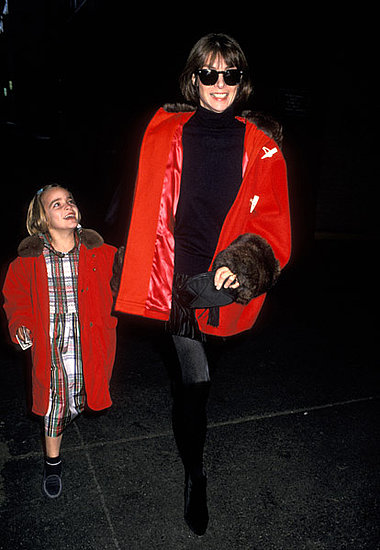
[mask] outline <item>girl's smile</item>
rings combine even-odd
[[[59,187],[55,187],[45,192],[42,199],[49,230],[72,230],[76,228],[79,220],[79,211],[71,194],[65,189]]]

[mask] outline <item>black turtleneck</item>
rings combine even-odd
[[[180,196],[176,214],[175,235],[175,272],[191,275],[207,271],[212,260],[224,220],[234,201],[242,181],[242,165],[245,125],[235,119],[232,106],[222,113],[218,113],[199,107],[196,112],[183,127],[183,161]]]

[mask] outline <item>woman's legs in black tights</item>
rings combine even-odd
[[[203,466],[203,455],[207,426],[207,415],[206,410],[210,387],[210,381],[207,357],[202,342],[179,336],[172,336],[178,359],[178,366],[172,380],[173,409],[172,413],[173,431],[176,442],[185,470],[185,518],[192,530],[198,534],[203,534],[207,528],[208,516],[206,501],[206,477]]]
[[[177,375],[181,377],[181,382],[186,385],[195,383],[210,382],[208,362],[203,342],[182,336],[173,335],[172,338],[176,349],[180,370]]]
[[[206,410],[210,387],[210,381],[207,357],[202,343],[185,337],[172,336],[177,353],[179,370],[175,374],[172,384],[173,404],[172,418],[173,424],[173,430],[178,449],[186,471],[194,475],[201,475],[203,466],[203,451],[205,442],[207,425],[207,415]]]

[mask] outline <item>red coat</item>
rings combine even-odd
[[[89,230],[83,230],[79,257],[78,280],[78,300],[83,368],[87,404],[91,409],[100,410],[109,407],[112,403],[109,391],[109,386],[116,349],[116,331],[117,319],[111,315],[113,300],[110,285],[115,248],[106,244],[96,232]],[[4,306],[8,321],[11,338],[16,344],[16,331],[21,325],[31,329],[33,343],[31,349],[33,366],[32,373],[33,412],[39,415],[45,415],[48,408],[51,366],[51,347],[49,335],[49,307],[48,286],[46,265],[39,236],[25,238],[19,248],[19,256],[10,264],[3,288]]]
[[[167,320],[170,314],[174,259],[174,220],[180,189],[182,162],[182,127],[194,113],[190,112],[170,113],[160,108],[149,124],[142,142],[133,208],[118,296],[115,307],[117,311],[156,319]],[[291,242],[286,166],[278,145],[248,120],[238,117],[246,125],[243,161],[243,179],[238,195],[226,217],[220,234],[215,256],[231,244],[241,234],[252,233],[265,239],[270,245],[281,268],[289,261]],[[202,315],[202,311],[197,311],[198,323],[202,332],[219,336],[228,336],[250,329],[254,323],[265,300],[265,293],[244,305],[236,303],[220,308],[220,320],[218,328],[207,324],[207,315]]]

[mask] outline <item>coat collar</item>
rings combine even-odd
[[[22,240],[18,248],[18,255],[21,257],[37,257],[41,255],[43,250],[44,244],[43,240],[37,235],[32,235]],[[81,229],[81,242],[86,248],[90,250],[94,248],[100,247],[104,242],[103,238],[95,231],[90,229]]]
[[[275,141],[280,148],[282,147],[283,139],[283,129],[281,123],[267,113],[256,111],[246,110],[240,113],[242,114],[234,113],[243,121],[247,121],[255,125],[269,137]],[[164,110],[169,113],[192,112],[196,111],[196,107],[188,104],[180,103],[168,103],[163,106]]]

